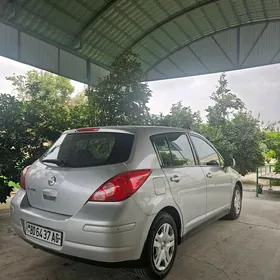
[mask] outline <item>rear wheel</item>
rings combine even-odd
[[[224,218],[231,220],[235,220],[239,218],[241,212],[242,206],[242,193],[241,189],[239,185],[236,185],[234,190],[232,199],[231,208],[229,214]]]
[[[143,252],[142,257],[144,268],[135,270],[135,273],[143,279],[161,279],[165,278],[170,271],[173,265],[176,255],[177,251],[178,237],[177,227],[175,222],[169,214],[164,212],[160,212],[156,218],[152,225],[147,239],[146,246]]]

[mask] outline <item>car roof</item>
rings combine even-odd
[[[118,132],[136,134],[142,133],[150,135],[172,132],[189,132],[191,131],[186,129],[180,128],[171,127],[159,126],[142,126],[132,125],[128,125],[126,126],[105,126],[97,127],[99,132]],[[64,133],[75,133],[81,128],[76,128],[78,129],[75,129],[64,131]]]

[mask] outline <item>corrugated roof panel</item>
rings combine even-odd
[[[150,64],[145,60],[143,60],[145,59],[140,57],[139,60],[141,64],[141,68],[143,69],[147,69],[148,68]]]
[[[135,37],[138,35],[138,37],[141,33],[141,29],[138,28],[137,25],[132,23],[130,19],[126,17],[121,14],[119,14],[114,21],[115,23],[120,29],[125,30],[125,32],[129,34],[130,36]]]
[[[177,24],[175,24],[176,22],[174,21],[172,21],[164,25],[164,30],[170,34],[176,41],[177,42],[184,43],[188,41],[189,41],[189,36],[186,36],[186,33],[184,29],[182,28]]]
[[[246,9],[242,0],[238,0],[240,1],[231,1],[231,2],[233,6],[233,8],[236,12],[237,13],[241,23],[245,23],[250,22],[249,16],[248,15]]]
[[[217,1],[193,0],[120,0],[111,2],[107,0],[59,0],[33,0],[23,1],[18,0],[10,2],[16,7],[16,14],[11,19],[7,19],[7,15],[3,12],[4,7],[0,5],[0,20],[8,21],[15,26],[32,34],[37,38],[43,38],[54,45],[62,45],[72,51],[85,56],[89,59],[93,59],[102,64],[108,64],[116,57],[135,43],[140,38],[145,38],[132,49],[142,54],[143,68],[148,68],[147,64],[164,59],[169,53],[181,48],[187,43],[198,39],[205,35],[212,35],[220,46],[212,50],[214,55],[210,54],[210,65],[216,72],[217,65],[212,63],[211,55],[222,61],[221,52],[226,59],[225,52],[231,60],[236,61],[237,45],[236,30],[227,31],[215,34],[214,31],[218,31],[231,27],[256,21],[263,21],[267,19],[280,19],[280,9],[279,0],[221,0]],[[271,41],[271,45],[267,45],[270,39],[267,34],[279,31],[269,26],[261,38],[263,24],[252,27],[240,28],[241,41],[240,54],[241,64],[247,57],[246,65],[257,64],[262,64],[269,59],[277,46],[276,41]],[[73,49],[71,43],[87,23],[93,21],[91,27],[84,29],[82,36],[83,49]],[[202,6],[169,22],[168,17],[178,13],[187,8],[193,8],[202,4]],[[203,49],[196,49],[202,56],[206,55]],[[156,28],[162,21],[167,21],[161,28]],[[109,8],[101,14],[97,13],[105,7]],[[207,39],[203,39],[204,43],[210,44],[207,48],[212,45]],[[200,46],[201,41],[198,41],[191,46]],[[254,43],[259,40],[253,50]],[[261,53],[263,51],[263,57],[259,59]]]
[[[276,55],[271,63],[273,63],[271,64],[280,63],[280,52],[278,53],[276,54],[278,55]]]
[[[104,8],[104,5],[106,5],[108,1],[104,0],[93,0],[95,1],[89,0],[85,0],[79,1],[79,0],[75,2],[81,2],[86,6],[87,6],[94,11],[98,12],[103,6]]]
[[[213,36],[218,43],[228,56],[235,65],[238,65],[238,61],[237,54],[238,51],[237,46],[237,29],[230,29],[218,33],[214,35]]]
[[[189,13],[188,14],[191,21],[191,24],[198,30],[196,31],[202,35],[209,34],[212,30],[212,29],[209,23],[205,17],[200,9],[195,9],[197,10],[194,10]]]
[[[154,80],[158,80],[165,79],[165,77],[154,69],[151,69],[148,73],[147,71],[146,78],[147,76],[147,80],[153,81]]]
[[[86,44],[91,45],[98,49],[102,49],[106,54],[106,52],[110,52],[113,54],[117,52],[121,52],[123,49],[123,47],[119,43],[118,41],[114,41],[114,38],[108,37],[106,34],[106,37],[98,32],[93,32],[92,35],[93,40],[88,40]]]
[[[226,23],[223,18],[220,12],[216,3],[211,4],[213,5],[209,5],[208,4],[207,9],[202,8],[201,10],[205,11],[202,14],[206,16],[209,22],[209,25],[213,26],[213,30],[220,30],[225,28],[226,27]]]
[[[171,78],[174,78],[180,76],[184,76],[184,73],[177,68],[175,64],[171,61],[167,59],[166,59],[162,61],[155,67],[160,71],[160,72]]]
[[[231,6],[229,0],[223,0],[225,1],[220,1],[216,3],[217,7],[218,5],[225,19],[226,19],[230,26],[236,26],[238,23],[238,21],[234,13],[234,11]]]
[[[64,9],[70,14],[72,14],[76,17],[74,18],[79,18],[84,21],[87,22],[93,15],[93,11],[81,4],[82,1],[76,1],[62,0],[56,1],[58,0],[51,0],[51,2],[57,6],[62,9]]]
[[[244,26],[240,28],[240,63],[242,64],[248,54],[254,45],[257,39],[261,34],[265,26],[265,23],[257,23],[259,24]]]
[[[84,44],[81,49],[80,52],[83,56],[87,56],[91,59],[95,59],[99,62],[102,63],[102,60],[107,57],[112,58],[114,58],[111,53],[108,53],[98,49],[93,45]]]
[[[249,0],[251,1],[247,1],[248,8],[250,12],[251,17],[253,21],[257,21],[263,19],[264,19],[264,12],[262,7],[261,0]],[[266,2],[264,1],[263,1],[264,3]]]
[[[146,49],[147,47],[151,52],[155,54],[155,56],[159,56],[166,52],[159,43],[155,41],[153,36],[151,35],[150,35],[141,40],[140,45],[143,48],[144,45]],[[133,47],[133,49],[139,45],[139,43]]]
[[[40,17],[44,20],[49,23],[51,23],[56,26],[61,26],[62,29],[66,30],[70,33],[74,33],[75,32],[79,29],[80,25],[81,24],[68,15],[54,8],[57,5],[50,4],[47,2],[38,1],[34,0],[31,0],[26,2],[24,9],[28,9],[28,11],[33,11],[34,15]]]
[[[72,40],[72,37],[51,25],[45,22],[41,19],[40,18],[33,15],[30,15],[26,10],[22,9],[18,14],[18,15],[15,20],[15,24],[19,24],[29,31],[38,34],[38,38],[40,35],[40,37],[48,39],[52,38],[56,41],[54,42],[57,43],[64,45],[70,44]]]
[[[147,50],[148,49],[143,48],[140,48],[133,50],[136,51],[134,52],[140,55],[143,59],[149,63],[153,62],[158,58]]]
[[[177,0],[176,3],[177,1],[180,5],[181,6],[184,8],[188,8],[192,6],[197,5],[198,1],[196,0]]]
[[[147,18],[140,14],[136,14],[134,17],[133,14],[126,15],[128,15],[128,19],[127,20],[130,31],[131,36],[136,37],[140,36],[145,31],[151,28],[151,21]]]
[[[280,47],[280,22],[271,22],[269,24],[264,32],[260,38],[249,56],[244,63],[243,67],[247,67],[260,65],[269,64],[277,52],[279,51]]]
[[[136,28],[141,31],[150,28],[152,24],[150,19],[144,15],[142,11],[136,7],[133,1],[129,1],[123,0],[122,3],[122,5],[119,5],[118,10],[122,16],[123,16],[127,17],[130,23]]]
[[[140,28],[138,27],[137,23],[133,22],[130,17],[124,15],[122,12],[116,11],[116,14],[113,15],[115,16],[110,18],[114,24],[116,26],[120,29],[118,30],[122,30],[127,34],[129,34],[129,37],[135,38],[141,34],[142,32]]]
[[[94,44],[99,46],[101,47],[102,45],[102,49],[109,47],[116,42],[120,43],[120,40],[124,37],[122,33],[118,30],[114,28],[109,27],[102,29],[102,31],[99,29],[92,29],[87,32],[87,37],[86,41],[90,44]],[[111,31],[106,32],[106,29]],[[108,44],[108,46],[105,45]]]
[[[0,23],[0,39],[1,37],[0,44],[0,54],[12,59],[18,59],[18,32],[17,30],[13,28]]]
[[[264,3],[264,4],[266,8],[268,18],[273,18],[271,19],[279,18],[280,16],[280,4],[278,0],[265,0]]]
[[[171,55],[170,57],[186,74],[191,75],[191,73],[195,73],[193,74],[196,75],[207,73],[208,71],[204,66],[196,57],[190,49],[186,46],[177,52]]]
[[[75,79],[86,83],[87,81],[86,66],[86,62],[85,60],[65,51],[61,50],[60,51],[60,57],[59,55],[60,61],[60,74],[67,77],[70,77]]]
[[[199,41],[198,39],[198,41],[191,44],[190,47],[193,51],[209,69],[214,72],[217,72],[234,69],[234,66],[224,54],[211,37],[207,37]]]
[[[188,17],[186,15],[182,15],[175,20],[180,27],[187,33],[192,40],[200,37],[200,35],[196,28],[193,25],[190,21]]]
[[[180,5],[178,5],[175,1],[175,3],[171,1],[161,0],[154,0],[160,7],[161,5],[161,10],[162,8],[166,15],[169,14],[167,15],[172,15],[181,11],[181,9]]]
[[[161,44],[163,49],[171,51],[172,50],[178,46],[178,43],[173,39],[172,35],[169,35],[166,31],[165,33],[163,27],[162,29],[158,29],[152,33],[153,38],[154,38]]]
[[[20,50],[20,58],[21,62],[46,70],[51,72],[58,73],[58,49],[55,47],[33,37],[23,33],[21,33]]]
[[[97,65],[91,63],[90,66],[91,70],[90,81],[92,84],[97,84],[97,83],[99,80],[100,79],[109,74],[109,73],[110,72],[105,69]]]
[[[100,17],[96,18],[94,22],[91,27],[98,30],[103,28],[104,23],[107,23],[108,25],[108,20],[111,24],[111,20],[112,21],[114,17],[116,17],[118,13],[117,12],[116,10],[110,10],[110,16],[103,14],[102,17]]]
[[[17,13],[17,15],[14,19],[14,21],[13,19],[14,24],[19,25],[23,28],[26,28],[29,23],[30,25],[30,22],[36,17],[32,15],[27,12],[26,10],[22,9]]]
[[[152,24],[153,23],[157,23],[167,18],[167,16],[165,12],[156,4],[156,1],[138,0],[134,2],[138,4],[139,5],[135,5],[139,10],[143,10],[142,13],[144,17],[148,16]],[[142,8],[139,8],[140,7]]]

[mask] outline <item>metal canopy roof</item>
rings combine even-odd
[[[92,77],[96,72],[100,76],[105,74],[113,59],[129,50],[139,54],[146,80],[156,80],[253,67],[280,62],[280,5],[278,0],[58,0],[0,0],[0,21],[5,28],[5,32],[0,30],[0,54],[32,65],[39,66],[44,69],[85,82],[95,83],[97,77]],[[80,67],[84,73],[81,77],[69,70],[71,64],[67,63],[70,54],[82,59],[85,63]],[[11,28],[18,31],[18,53],[13,55],[9,55],[11,42],[7,42],[11,33],[7,28]],[[30,42],[34,38],[57,48],[58,52],[51,52],[49,48],[40,46],[44,50],[35,52],[34,47]],[[32,61],[32,54],[39,60],[47,52],[48,57],[45,62]],[[52,59],[57,60],[57,68],[47,64]],[[4,33],[6,37],[5,49],[1,44]],[[72,66],[78,65],[76,59]],[[27,50],[23,51],[24,46]]]

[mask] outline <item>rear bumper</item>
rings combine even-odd
[[[71,217],[52,213],[40,210],[30,207],[25,192],[21,189],[13,199],[11,203],[11,214],[12,224],[17,234],[24,240],[29,243],[52,252],[100,262],[112,263],[136,260],[140,258],[149,229],[154,217],[145,215],[136,204],[133,199],[129,199],[122,203],[108,208],[106,211],[115,211],[116,215],[114,221],[98,220],[98,214],[92,215],[90,209],[94,205],[85,205],[81,211]],[[63,242],[61,247],[26,235],[24,226],[26,221],[45,227],[63,232]],[[113,207],[117,207],[124,211],[116,211]],[[107,216],[111,216],[109,212]],[[102,217],[104,219],[104,212]]]

